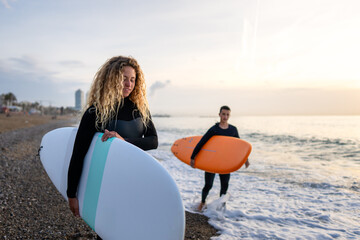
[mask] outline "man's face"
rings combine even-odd
[[[228,120],[230,116],[230,110],[228,110],[222,109],[220,113],[219,114],[221,121],[221,122],[226,123]]]

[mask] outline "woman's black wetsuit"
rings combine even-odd
[[[191,154],[191,159],[194,159],[205,143],[213,136],[217,135],[234,137],[239,138],[239,135],[236,127],[230,124],[229,125],[227,129],[224,129],[220,128],[219,123],[217,123],[209,129],[201,139],[193,151],[192,156]],[[211,188],[212,188],[215,175],[214,173],[205,172],[205,185],[203,189],[202,190],[202,203],[205,203],[206,198]],[[230,174],[219,174],[220,178],[221,188],[220,192],[220,196],[226,194],[228,187],[230,178]]]
[[[151,118],[146,128],[141,120],[140,114],[136,106],[129,98],[125,98],[124,103],[119,110],[116,118],[104,128],[110,131],[115,131],[128,142],[131,143],[144,150],[156,149],[158,145],[157,133]],[[98,131],[95,126],[96,116],[94,106],[87,109],[82,117],[76,137],[68,172],[68,181],[67,196],[70,198],[76,198],[77,189],[82,171],[84,158],[92,141],[94,134]]]

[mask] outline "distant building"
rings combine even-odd
[[[80,89],[78,89],[75,93],[75,109],[77,110],[81,110],[83,108],[84,104],[84,94],[82,90]]]
[[[85,101],[85,105],[87,103],[89,95],[89,91],[87,91],[86,94]]]

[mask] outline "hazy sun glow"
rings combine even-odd
[[[82,1],[72,2],[68,1],[54,2],[40,0],[36,6],[24,0],[12,1],[2,0],[0,7],[0,29],[4,43],[0,47],[0,86],[3,92],[14,92],[20,100],[35,100],[52,98],[55,105],[74,105],[74,91],[79,88],[86,92],[98,68],[109,58],[115,55],[130,55],[138,59],[145,73],[151,97],[157,111],[167,112],[174,109],[168,95],[177,88],[179,97],[173,101],[184,103],[183,96],[191,97],[192,102],[183,109],[207,109],[207,102],[200,99],[220,98],[215,102],[209,100],[209,104],[219,104],[226,101],[232,104],[247,102],[248,113],[278,113],[280,108],[284,114],[292,107],[281,106],[280,102],[292,102],[292,106],[296,104],[301,113],[317,114],[328,108],[319,103],[317,110],[301,104],[305,98],[313,101],[341,102],[345,104],[359,101],[356,93],[360,93],[360,73],[358,66],[360,51],[360,2],[356,0],[311,0],[298,1],[276,0],[230,0],[224,3],[213,0],[171,2],[163,1],[148,2],[143,0],[135,6],[129,1],[116,2],[108,0],[98,3],[86,4]],[[342,105],[333,104],[327,112],[333,114],[360,114],[359,108],[348,109]],[[269,103],[266,112],[258,101]],[[279,92],[283,92],[281,101],[276,97]],[[296,90],[298,99],[288,89]],[[44,86],[48,88],[47,93],[40,88]],[[31,94],[31,88],[38,94]],[[157,91],[159,85],[162,89]]]

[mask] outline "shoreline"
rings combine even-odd
[[[96,239],[96,233],[80,218],[75,218],[70,211],[66,202],[51,182],[44,170],[39,159],[36,155],[43,135],[48,132],[56,128],[71,126],[77,123],[77,118],[73,116],[57,116],[56,120],[49,116],[31,116],[13,115],[9,117],[0,114],[0,168],[2,173],[0,177],[0,204],[1,208],[0,221],[0,236],[5,239]],[[208,223],[208,218],[200,214],[186,212],[185,240],[194,239],[205,240],[218,235],[216,230]]]

